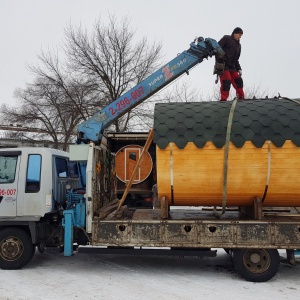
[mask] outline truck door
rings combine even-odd
[[[17,197],[18,189],[17,191],[18,181],[18,177],[20,165],[21,155],[21,151],[0,151],[0,217],[16,217],[17,205]]]
[[[18,216],[33,216],[31,215],[39,216],[42,212],[41,213],[42,199],[45,197],[41,188],[41,176],[42,154],[30,153],[27,157],[26,179],[25,180],[25,192],[23,198],[23,207],[18,206],[17,212]],[[19,186],[24,188],[23,182]],[[51,199],[49,202],[49,206],[51,206]],[[44,186],[47,186],[47,183],[45,181]],[[46,165],[46,162],[43,164]]]

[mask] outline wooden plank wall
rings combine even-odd
[[[281,207],[300,206],[300,148],[296,147],[291,141],[286,141],[282,148],[277,148],[271,143],[266,142],[262,148],[257,148],[249,141],[241,148],[236,148],[231,142],[229,147],[228,170],[227,206],[251,205],[255,197],[263,198],[268,176],[268,163],[270,168],[270,177],[267,195],[264,202],[264,206],[277,206]],[[165,149],[156,148],[157,160],[157,181],[159,198],[165,196],[171,205],[171,182],[173,181],[173,205],[222,205],[224,146],[221,150],[217,148],[209,141],[204,148],[198,148],[190,141],[184,149],[178,149],[174,143]],[[268,152],[271,159],[269,165],[268,158]]]

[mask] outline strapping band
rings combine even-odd
[[[223,187],[222,206],[222,211],[221,215],[225,214],[227,202],[227,188],[228,162],[229,148],[230,138],[233,120],[234,112],[238,98],[235,98],[232,103],[228,119],[226,135],[224,153],[224,157],[223,176]]]
[[[268,141],[268,163],[267,178],[264,194],[262,198],[262,203],[263,203],[266,197],[268,189],[270,179],[271,165],[271,143],[272,142]]]

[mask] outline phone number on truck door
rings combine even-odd
[[[9,196],[14,195],[16,195],[16,189],[6,189],[8,190],[4,189],[0,189],[0,196],[4,196],[9,195]]]

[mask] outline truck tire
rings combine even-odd
[[[35,248],[31,241],[29,235],[24,231],[18,228],[7,228],[0,231],[0,269],[19,269],[29,263],[33,256]]]
[[[234,266],[239,275],[248,281],[255,282],[264,282],[270,280],[274,276],[275,276],[279,268],[280,261],[279,252],[275,249],[239,249],[233,251],[233,260]]]

